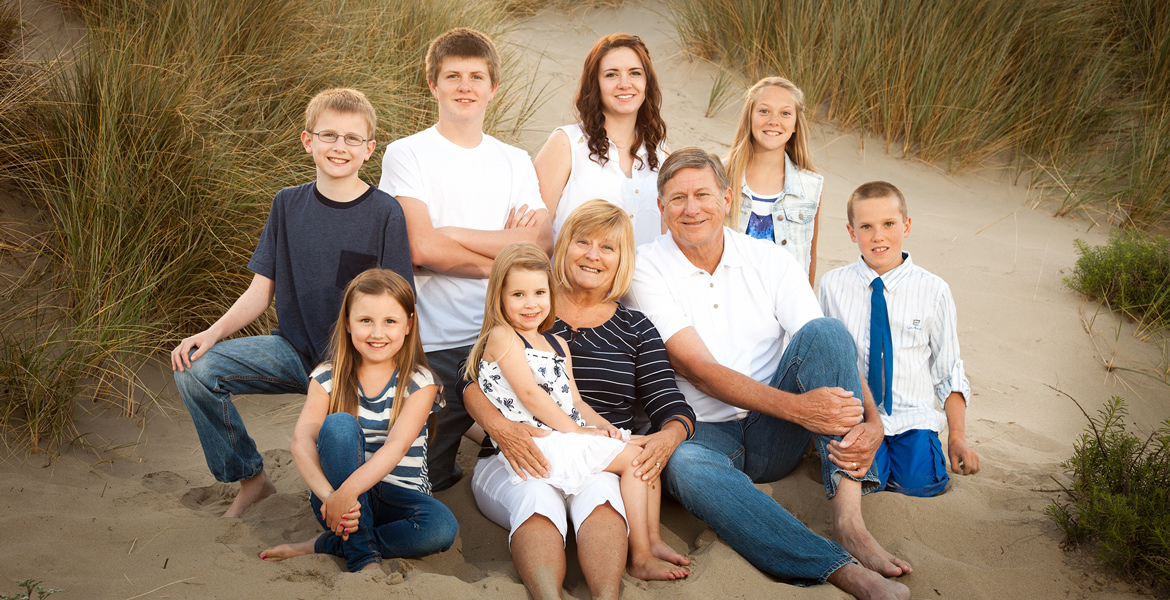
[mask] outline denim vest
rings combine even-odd
[[[773,203],[771,213],[773,221],[775,242],[792,254],[807,273],[810,268],[815,219],[823,186],[823,177],[816,173],[799,169],[785,153],[785,186],[779,198]],[[748,224],[753,203],[750,191],[745,181],[742,186],[740,210],[739,231],[744,233]]]

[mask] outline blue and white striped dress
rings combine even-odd
[[[364,433],[364,453],[367,460],[382,447],[388,437],[390,416],[400,372],[395,371],[386,387],[371,399],[359,388],[358,420]],[[406,454],[394,469],[383,478],[382,482],[425,493],[429,495],[431,491],[426,462],[428,427],[425,423]],[[404,398],[424,387],[437,384],[434,374],[429,369],[419,368],[412,374]],[[314,370],[311,376],[329,393],[331,389],[332,366],[326,362]],[[440,392],[435,398],[431,413],[436,413],[446,404]]]

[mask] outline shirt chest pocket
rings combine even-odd
[[[792,243],[808,243],[812,239],[818,202],[806,200],[786,198],[782,201],[778,202],[773,214],[777,240],[788,239]]]

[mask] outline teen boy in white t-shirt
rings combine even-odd
[[[498,87],[499,56],[491,40],[477,31],[460,27],[442,34],[430,43],[426,56],[427,81],[438,107],[438,121],[435,126],[389,144],[385,155],[380,188],[397,197],[405,212],[418,291],[419,326],[429,365],[443,383],[447,406],[440,415],[435,439],[428,452],[428,474],[435,492],[452,486],[462,475],[455,460],[461,436],[472,423],[455,392],[459,362],[466,357],[480,330],[486,292],[486,282],[495,254],[509,243],[532,240],[551,253],[552,231],[546,209],[528,211],[528,207],[542,207],[535,171],[527,154],[482,132],[485,112]]]

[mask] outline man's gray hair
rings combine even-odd
[[[657,180],[657,189],[659,197],[662,197],[666,183],[674,177],[679,170],[690,168],[703,169],[710,168],[714,173],[718,187],[720,192],[728,190],[729,186],[727,174],[720,158],[697,147],[692,146],[673,151],[660,167]]]

